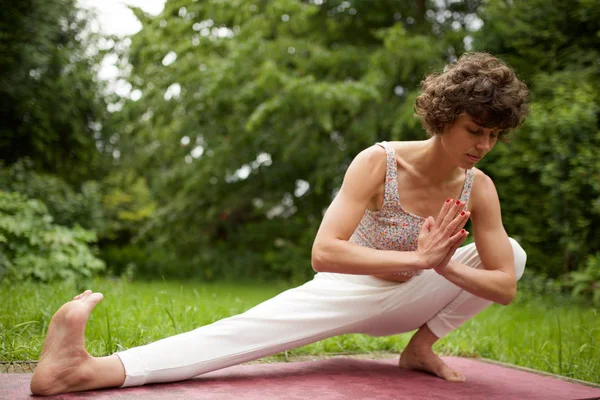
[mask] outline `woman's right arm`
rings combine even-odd
[[[346,171],[343,183],[337,195],[326,212],[316,236],[312,250],[312,265],[314,270],[318,272],[330,272],[371,275],[393,273],[410,270],[432,268],[426,265],[422,257],[415,251],[404,252],[389,250],[378,250],[358,245],[348,241],[360,222],[370,201],[377,193],[385,181],[386,167],[386,154],[384,149],[376,145],[364,150],[356,156]]]

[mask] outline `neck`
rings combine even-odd
[[[439,183],[448,181],[453,179],[460,175],[464,174],[464,170],[457,165],[449,156],[442,143],[440,136],[436,135],[424,141],[422,149],[417,154],[415,158],[415,169],[429,181],[433,183]]]

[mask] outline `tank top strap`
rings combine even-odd
[[[460,200],[466,203],[468,203],[475,173],[473,169],[470,169],[466,171],[466,175],[464,185],[461,193]]]
[[[384,201],[383,208],[392,205],[399,205],[398,182],[398,177],[397,164],[395,155],[395,151],[391,145],[388,142],[384,141],[382,142],[378,142],[377,144],[385,149],[386,153],[386,161],[387,159],[386,169]]]

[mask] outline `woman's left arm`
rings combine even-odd
[[[475,243],[479,257],[483,265],[484,269],[477,269],[455,261],[451,261],[444,267],[435,270],[447,279],[463,289],[479,297],[507,306],[514,298],[516,294],[516,280],[514,259],[512,247],[502,223],[500,204],[495,185],[489,177],[477,169],[471,195],[471,218]]]

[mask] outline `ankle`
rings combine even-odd
[[[433,346],[439,339],[429,328],[426,323],[420,327],[420,328],[413,336],[410,341],[408,346],[414,346],[417,348],[422,350],[427,349],[431,351]]]
[[[406,350],[416,353],[433,353],[432,345],[431,345],[427,343],[421,343],[416,341],[414,342],[409,342],[405,349]]]

